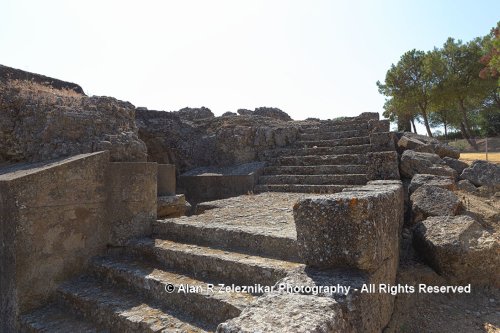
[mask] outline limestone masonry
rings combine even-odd
[[[419,319],[422,303],[433,309],[441,322],[450,320],[439,312],[428,294],[446,293],[445,305],[458,299],[460,293],[475,297],[488,290],[487,303],[474,318],[499,326],[500,279],[500,166],[480,160],[469,164],[459,160],[460,151],[429,137],[389,131],[389,122],[373,112],[342,119],[293,121],[284,111],[273,107],[235,110],[217,118],[207,107],[185,108],[174,112],[154,111],[109,97],[88,97],[78,85],[0,65],[0,332],[217,332],[221,333],[252,332],[353,332],[426,332],[433,318]],[[459,323],[468,333],[470,317]]]

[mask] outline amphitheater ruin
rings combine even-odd
[[[174,112],[154,111],[109,97],[86,96],[78,85],[0,65],[0,144],[1,332],[477,332],[494,332],[500,328],[500,166],[482,161],[463,163],[457,150],[428,137],[390,131],[389,121],[379,119],[378,113],[363,113],[356,117],[327,120],[311,119],[296,121],[277,108],[242,109],[216,118],[208,108],[187,108]]]

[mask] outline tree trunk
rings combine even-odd
[[[467,116],[467,112],[465,108],[464,101],[460,100],[459,104],[462,115],[461,129],[462,133],[468,142],[473,148],[474,150],[478,151],[479,149],[477,144],[474,138],[472,138],[469,121],[468,120]]]
[[[398,131],[409,132],[411,132],[411,127],[410,120],[408,117],[398,116],[397,121],[397,123]]]
[[[423,121],[424,119],[424,124],[426,128],[427,133],[429,137],[433,137],[430,127],[427,115],[426,108],[419,104],[419,107],[422,113]]]
[[[448,143],[448,136],[447,127],[447,123],[445,122],[442,124],[444,125],[445,137],[446,143]]]
[[[415,134],[418,134],[417,131],[415,124],[415,121],[412,117],[411,122],[412,127],[413,125],[413,130]]]

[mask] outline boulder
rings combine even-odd
[[[226,112],[221,115],[222,117],[233,116],[237,116],[237,114],[233,112],[229,111]]]
[[[429,153],[433,154],[435,153],[434,146],[431,144],[425,144],[423,145],[418,147],[414,149],[417,152]]]
[[[454,147],[445,144],[439,143],[435,143],[437,144],[433,144],[434,148],[434,152],[440,156],[442,158],[448,157],[452,158],[457,159],[460,157],[460,150]]]
[[[457,183],[457,187],[460,191],[461,190],[472,193],[478,192],[478,190],[470,181],[466,180],[461,180]]]
[[[475,160],[471,166],[463,170],[459,178],[468,180],[472,183],[477,186],[495,186],[500,185],[500,165],[495,164],[480,160]]]
[[[183,216],[187,214],[191,208],[191,206],[186,200],[184,194],[177,194],[179,195],[166,196],[162,196],[158,197],[157,202],[157,218],[170,218],[179,217]]]
[[[412,179],[409,188],[409,192],[410,194],[416,191],[420,187],[424,185],[435,186],[449,190],[456,190],[455,179],[445,176],[441,176],[426,174],[416,174]]]
[[[500,244],[491,233],[486,230],[470,216],[443,217],[430,217],[416,226],[414,234],[414,245],[431,267],[442,275],[460,283],[489,284],[500,287]]]
[[[403,135],[399,140],[397,144],[400,149],[407,150],[415,150],[415,149],[425,145],[425,143],[415,138],[411,138],[407,136]]]
[[[400,165],[400,169],[401,175],[408,178],[412,178],[416,174],[429,174],[446,176],[456,178],[457,172],[446,165],[444,163],[440,157],[436,154],[425,153],[417,152],[410,150],[406,150],[402,155]]]
[[[458,175],[460,175],[463,171],[465,169],[469,167],[469,165],[465,162],[459,160],[455,158],[447,157],[447,156],[443,158],[444,163],[456,171],[457,171]]]
[[[410,201],[412,209],[412,218],[414,223],[419,222],[431,216],[455,216],[462,210],[462,203],[458,197],[451,191],[435,186],[420,186],[410,197]]]

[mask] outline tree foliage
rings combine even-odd
[[[384,83],[377,82],[379,92],[386,96],[384,116],[397,122],[400,130],[411,130],[410,125],[416,121],[423,121],[428,135],[432,136],[431,127],[443,126],[446,135],[449,129],[461,132],[462,136],[474,147],[477,147],[472,133],[480,132],[485,135],[498,135],[500,131],[498,121],[500,117],[500,44],[499,24],[488,35],[466,42],[450,38],[440,47],[428,52],[412,50],[403,54],[397,64],[393,64],[387,72]]]

